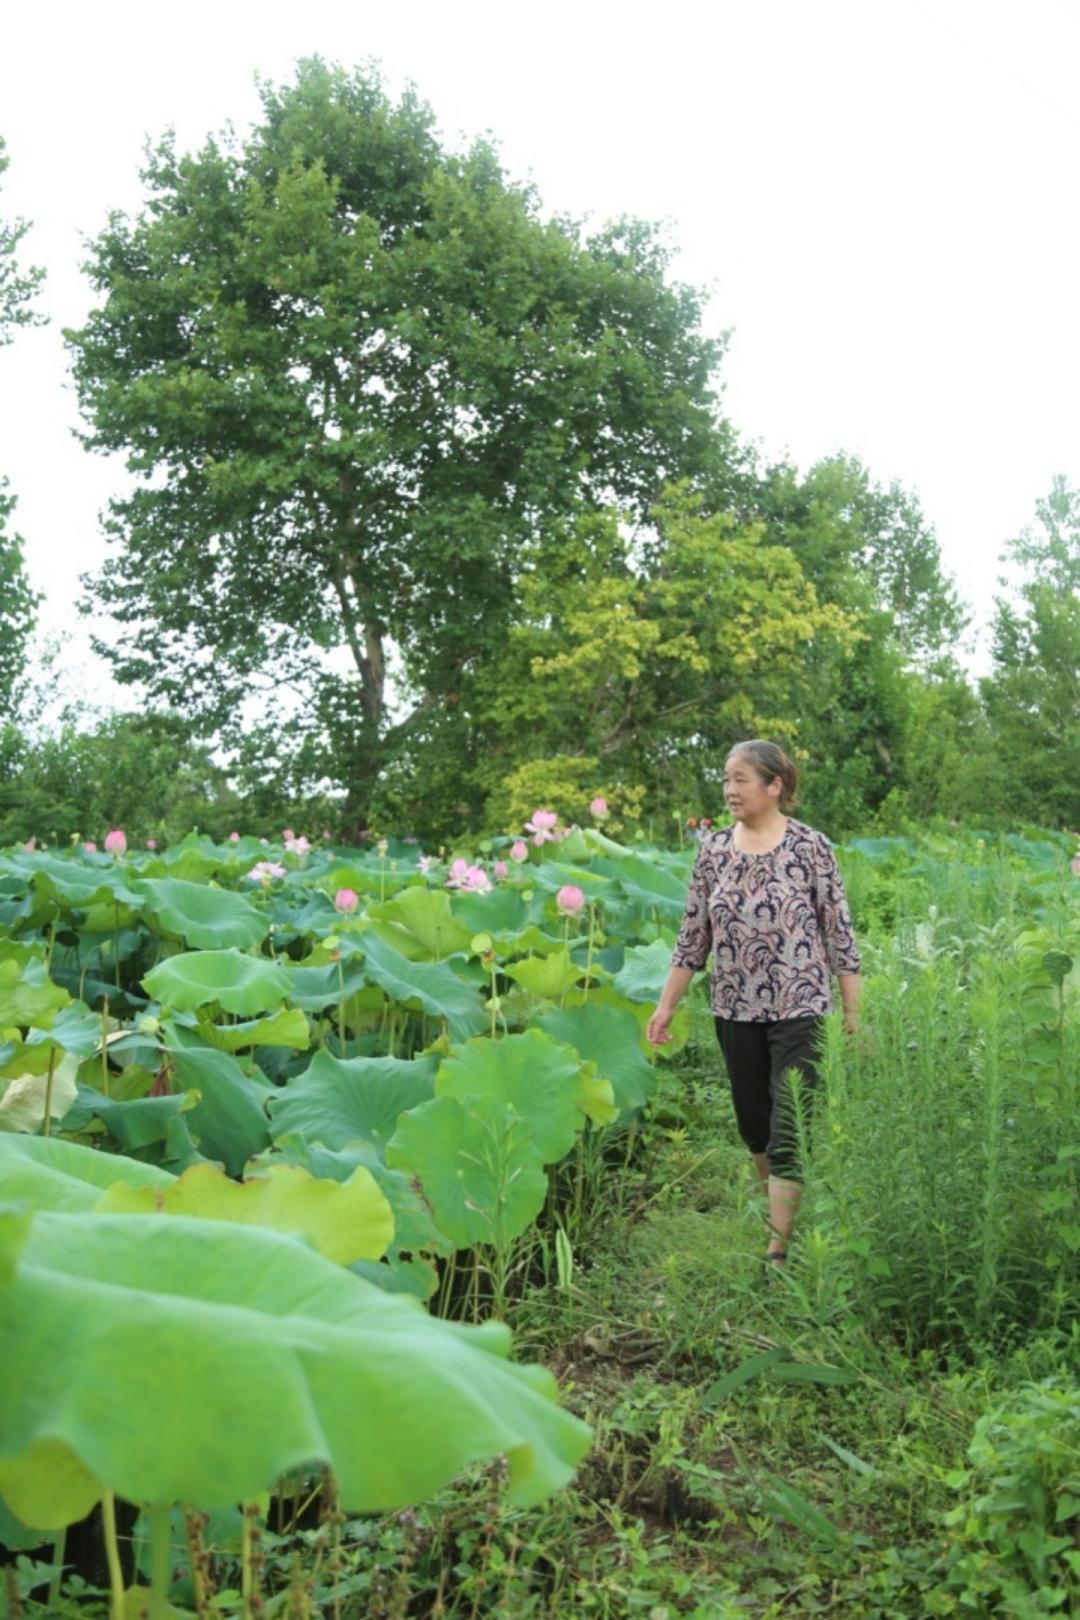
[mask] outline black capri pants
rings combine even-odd
[[[735,1021],[716,1016],[715,1024],[730,1082],[738,1132],[751,1154],[767,1153],[769,1175],[784,1179],[801,1181],[794,1102],[787,1071],[794,1069],[801,1075],[800,1099],[803,1121],[808,1124],[818,1079],[818,1062],[823,1019],[816,1015],[765,1022]]]

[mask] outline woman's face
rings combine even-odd
[[[782,790],[781,778],[777,777],[767,784],[754,764],[740,754],[731,754],[725,764],[724,783],[725,799],[730,810],[736,820],[753,822],[762,816],[770,814],[778,805]]]

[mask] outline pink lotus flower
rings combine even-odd
[[[565,916],[576,916],[584,907],[586,898],[582,890],[574,885],[564,885],[558,892],[556,898],[558,910]]]
[[[121,856],[127,851],[127,841],[125,833],[118,827],[108,832],[104,840],[104,847],[106,852],[115,856]]]
[[[266,887],[272,879],[286,877],[286,869],[283,865],[269,861],[264,861],[256,864],[246,875],[249,881],[261,882]]]
[[[233,830],[229,836],[229,842],[234,843],[234,844],[240,842],[241,835],[240,835],[239,831]]]
[[[488,892],[492,887],[491,880],[481,866],[471,864],[459,857],[452,864],[445,886],[471,892]]]
[[[416,863],[417,867],[425,876],[437,862],[437,857],[421,854]]]
[[[609,809],[606,801],[603,796],[598,795],[592,799],[589,807],[591,813],[596,819],[601,820],[605,819],[609,814]]]
[[[259,841],[261,845],[265,847],[268,846],[269,840],[265,837],[261,837]]]
[[[528,854],[528,847],[524,840],[518,839],[511,845],[510,854],[511,859],[518,863],[524,862],[527,858]]]
[[[507,878],[509,869],[505,861],[499,860],[494,863],[494,874],[496,878],[501,880]]]
[[[97,852],[98,847],[95,841],[91,840],[83,841],[82,847],[85,852],[92,853]]]
[[[354,913],[359,903],[359,897],[356,891],[346,888],[339,888],[335,895],[334,902],[335,909],[343,913]]]
[[[295,833],[291,827],[286,827],[282,832],[282,839],[284,843],[287,843],[295,837]]]
[[[31,854],[35,852],[37,845],[35,837],[32,837],[24,843],[23,848],[25,853]]]
[[[151,851],[155,851],[157,847],[157,841],[152,838],[146,840],[146,848]]]
[[[532,843],[538,847],[547,842],[554,842],[558,838],[555,829],[559,818],[555,812],[543,809],[538,809],[534,811],[532,819],[525,823],[525,830],[533,834]]]
[[[304,836],[292,837],[285,840],[285,850],[303,860],[310,851],[311,845],[308,839]]]

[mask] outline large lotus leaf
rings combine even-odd
[[[47,1067],[49,1047],[56,1046],[81,1058],[90,1057],[100,1046],[102,1027],[101,1016],[87,1008],[84,1003],[77,1001],[63,1007],[46,1031],[31,1031],[27,1043],[27,1050],[41,1046]]]
[[[520,932],[528,920],[528,908],[519,889],[507,886],[499,886],[486,893],[458,892],[451,903],[454,913],[472,933],[487,932],[497,936],[513,936]]]
[[[86,1480],[134,1502],[188,1502],[209,1509],[253,1499],[289,1470],[323,1464],[333,1470],[345,1512],[375,1513],[414,1503],[440,1489],[465,1466],[486,1456],[507,1455],[511,1498],[528,1506],[565,1483],[588,1445],[589,1429],[556,1405],[554,1381],[544,1369],[508,1363],[509,1333],[497,1324],[472,1329],[441,1321],[404,1296],[385,1293],[286,1235],[228,1224],[147,1216],[40,1214],[27,1236],[17,1216],[0,1226],[0,1272],[12,1273],[0,1320],[0,1491],[22,1521],[57,1528],[88,1511]],[[60,1456],[84,1471],[81,1490],[55,1466]]]
[[[149,993],[164,1005],[181,1012],[191,1011],[217,1001],[226,1011],[245,1017],[269,1011],[279,1005],[292,989],[292,975],[288,970],[265,958],[248,955],[237,949],[193,951],[166,958],[148,973],[142,981]]]
[[[604,1124],[616,1116],[610,1084],[596,1087],[573,1048],[559,1044],[537,1029],[498,1040],[474,1039],[453,1053],[441,1066],[435,1080],[435,1094],[455,1096],[467,1109],[482,1098],[506,1104],[528,1123],[544,1164],[559,1161],[570,1149],[583,1126],[585,1113],[599,1113]]]
[[[105,1189],[120,1181],[131,1187],[165,1188],[173,1184],[174,1177],[159,1167],[56,1137],[0,1136],[0,1184],[5,1200],[27,1204],[30,1209],[74,1212],[94,1210]]]
[[[139,886],[146,912],[162,931],[183,939],[192,948],[215,950],[231,947],[246,950],[262,942],[269,930],[269,917],[242,895],[175,878],[143,880]]]
[[[417,1002],[429,1016],[446,1021],[452,1036],[460,1040],[479,1033],[487,1024],[487,1018],[476,992],[463,982],[447,964],[411,962],[383,940],[368,932],[362,937],[366,977],[381,987],[392,1000],[405,1003]]]
[[[232,1181],[214,1165],[195,1165],[165,1186],[132,1187],[118,1182],[101,1194],[96,1208],[99,1213],[154,1213],[229,1222],[303,1235],[318,1252],[344,1266],[361,1259],[378,1260],[394,1237],[394,1221],[389,1202],[366,1167],[357,1167],[347,1181],[320,1180],[296,1165],[277,1164],[242,1182]]]
[[[310,1044],[310,1031],[306,1015],[297,1008],[284,1008],[267,1017],[222,1026],[200,1023],[199,1032],[209,1043],[224,1051],[235,1052],[258,1046],[284,1047],[300,1051],[307,1050]]]
[[[468,952],[474,931],[452,913],[449,895],[445,891],[412,885],[384,904],[369,906],[368,914],[376,933],[410,959],[439,960],[457,952]]]
[[[367,866],[359,864],[334,866],[326,874],[326,881],[330,889],[349,888],[360,894],[373,896],[380,900],[393,896],[410,884],[415,873],[392,872],[387,861],[380,870],[378,864]]]
[[[548,1000],[556,1000],[586,976],[585,967],[574,962],[564,944],[558,951],[543,957],[529,957],[506,966],[502,971],[532,994]]]
[[[30,960],[24,964],[9,958],[0,962],[0,1028],[33,1026],[46,1029],[54,1022],[57,1012],[71,1001],[68,991],[51,982],[43,962]]]
[[[597,1007],[613,1007],[629,1013],[638,1025],[640,1050],[648,1062],[670,1060],[684,1048],[690,1036],[690,1011],[686,999],[677,1007],[668,1030],[669,1040],[661,1046],[652,1046],[647,1037],[647,1027],[654,1009],[650,1003],[634,1002],[617,993],[612,986],[603,985],[587,991],[577,990],[569,992],[566,998],[566,1007],[571,1008],[588,1004]]]
[[[47,1106],[51,1120],[61,1121],[77,1098],[76,1078],[80,1066],[78,1057],[65,1052],[54,1067],[51,1083],[47,1073],[24,1073],[0,1083],[0,1132],[36,1132],[44,1123]]]
[[[553,893],[567,885],[578,887],[583,891],[587,899],[597,900],[612,894],[614,886],[610,878],[593,870],[552,860],[547,860],[531,870],[530,875],[539,887]]]
[[[599,1076],[610,1081],[618,1111],[623,1114],[641,1107],[656,1090],[656,1073],[641,1050],[637,1019],[627,1010],[599,1003],[591,993],[587,1004],[553,1011],[537,1019],[539,1026],[557,1041],[567,1043],[577,1050],[583,1061],[593,1060]]]
[[[141,904],[140,895],[129,886],[129,874],[111,860],[96,866],[88,862],[61,858],[46,852],[35,854],[28,862],[33,885],[38,894],[67,910],[84,910],[95,904],[118,903],[139,908]]]
[[[402,1115],[394,1137],[387,1147],[388,1165],[409,1170],[419,1178],[437,1225],[460,1249],[487,1242],[504,1249],[528,1228],[543,1206],[548,1184],[541,1155],[528,1124],[506,1105],[492,1099],[476,1099],[465,1107],[452,1096],[442,1095]]]
[[[269,1125],[264,1106],[268,1090],[249,1077],[231,1054],[200,1045],[176,1028],[169,1026],[167,1038],[176,1080],[186,1092],[198,1092],[200,1098],[188,1117],[189,1126],[204,1157],[223,1162],[230,1174],[239,1175],[246,1161],[269,1144]]]
[[[338,1059],[324,1049],[319,1051],[305,1071],[270,1099],[271,1133],[275,1139],[296,1132],[308,1140],[336,1150],[355,1138],[366,1138],[382,1148],[394,1133],[400,1113],[432,1098],[438,1061],[436,1056],[407,1060],[386,1057]]]
[[[80,1084],[76,1101],[61,1122],[62,1129],[68,1132],[83,1131],[95,1118],[101,1121],[109,1135],[127,1152],[139,1154],[149,1150],[173,1167],[182,1168],[196,1154],[184,1116],[198,1106],[198,1093],[188,1092],[118,1101],[108,1098],[93,1088]]]
[[[308,1012],[321,1012],[339,1001],[341,989],[338,966],[333,962],[289,966],[293,984],[288,996],[294,1006]],[[365,985],[363,968],[359,958],[343,963],[344,987],[347,999],[358,991]]]
[[[624,891],[636,903],[648,909],[655,909],[659,916],[674,921],[680,920],[684,912],[687,892],[687,880],[658,864],[637,855],[629,855],[618,862],[618,877]]]
[[[658,939],[646,945],[635,946],[627,949],[622,967],[615,976],[613,986],[616,991],[630,1000],[655,1004],[659,999],[670,971],[672,952],[671,946]]]
[[[278,1138],[271,1150],[260,1155],[249,1164],[246,1174],[257,1174],[279,1162],[299,1165],[318,1178],[345,1182],[360,1166],[369,1170],[389,1202],[394,1218],[394,1233],[388,1253],[427,1251],[447,1255],[453,1246],[433,1223],[430,1212],[408,1174],[388,1167],[376,1143],[358,1138],[339,1149],[330,1149],[319,1143],[310,1143],[295,1133]]]

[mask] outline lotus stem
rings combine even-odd
[[[110,1583],[110,1620],[124,1620],[125,1598],[124,1581],[118,1543],[114,1492],[107,1490],[103,1494],[101,1503],[104,1547]]]
[[[345,986],[343,960],[339,950],[337,963],[339,990],[339,1030],[340,1056],[343,1060],[347,1054],[347,1048],[345,1026]]]
[[[46,971],[50,972],[55,943],[56,929],[56,917],[54,916],[49,925],[49,940],[46,961]]]
[[[151,1579],[149,1613],[149,1620],[168,1620],[170,1604],[168,1598],[171,1568],[171,1520],[169,1503],[151,1505],[149,1512],[151,1531]]]
[[[595,901],[589,901],[589,925],[587,955],[586,974],[583,996],[583,1003],[587,1001],[590,984],[591,969],[594,949],[595,917]]]
[[[116,989],[120,992],[119,936],[120,929],[119,916],[119,903],[117,900],[114,904],[114,960]]]
[[[67,1527],[63,1526],[58,1532],[54,1540],[52,1558],[56,1571],[50,1582],[48,1596],[48,1603],[51,1610],[58,1607],[60,1600],[66,1542]]]
[[[109,998],[106,993],[103,1001],[102,1022],[102,1085],[103,1093],[107,1099],[110,1095],[109,1088],[108,1057],[108,1044],[107,1040],[108,1030]]]
[[[46,1138],[50,1135],[51,1123],[51,1115],[54,1075],[57,1059],[58,1049],[55,1045],[51,1047],[46,1085],[44,1109],[43,1134]]]

